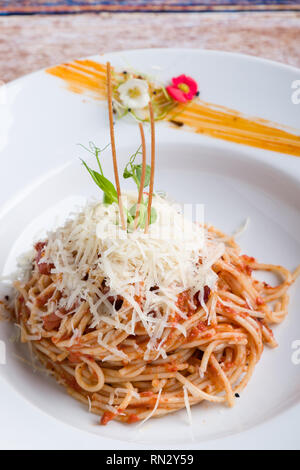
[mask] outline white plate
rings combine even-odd
[[[1,235],[0,270],[6,272],[14,268],[16,255],[28,247],[37,234],[48,228],[72,208],[89,196],[98,194],[80,165],[78,157],[85,154],[76,144],[92,140],[101,146],[109,141],[105,106],[67,91],[58,80],[41,71],[9,84],[7,88],[6,105],[1,109],[0,122],[7,126],[0,140],[2,184],[0,190],[0,225]],[[165,190],[174,198],[182,202],[204,203],[206,220],[227,232],[231,232],[250,216],[250,227],[240,240],[243,251],[264,261],[281,264],[293,270],[300,261],[300,162],[298,158],[207,138],[188,132],[173,130],[162,124],[157,124],[157,170],[156,187]],[[292,363],[292,342],[300,338],[300,320],[297,307],[300,301],[300,291],[294,286],[291,290],[290,314],[283,324],[274,329],[280,347],[272,351],[266,349],[250,383],[233,410],[203,404],[192,408],[193,426],[189,429],[185,411],[151,422],[139,430],[113,422],[106,427],[94,426],[98,418],[88,414],[84,407],[69,397],[54,381],[34,372],[14,355],[24,354],[20,345],[9,341],[10,327],[1,325],[0,338],[7,343],[7,366],[0,366],[0,375],[30,402],[46,413],[79,429],[107,438],[158,447],[204,446],[200,442],[211,441],[250,429],[245,435],[254,445],[257,426],[265,423],[266,446],[273,446],[276,426],[291,407],[300,419],[300,366]],[[291,81],[300,78],[300,73],[296,69],[239,55],[191,50],[146,50],[117,53],[95,58],[103,63],[108,59],[115,65],[124,64],[126,60],[138,70],[153,73],[152,65],[161,67],[160,75],[166,80],[182,71],[199,81],[203,99],[297,128],[300,106],[291,104]],[[121,168],[138,145],[138,133],[136,124],[119,121],[117,125],[118,158]],[[105,170],[111,174],[109,151],[106,153]],[[6,406],[13,409],[14,403],[6,393]],[[41,414],[40,420],[42,428],[47,428],[47,419]],[[285,435],[287,444],[293,440],[295,429],[290,429],[290,440]],[[57,424],[60,433],[66,428]]]

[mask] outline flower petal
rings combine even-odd
[[[124,106],[134,109],[139,109],[143,108],[147,106],[150,100],[148,83],[144,80],[138,79],[130,79],[118,86],[119,97]],[[132,96],[131,93],[132,90],[137,90],[136,96]]]
[[[186,100],[191,101],[194,97],[195,95],[196,94],[191,91],[188,91],[190,92],[184,94],[184,95],[186,99]]]
[[[185,83],[185,78],[187,77],[183,74],[177,77],[172,78],[172,81],[174,86],[178,86],[181,83]]]
[[[186,76],[185,75],[185,79],[184,83],[188,85],[190,89],[190,92],[192,92],[194,96],[197,93],[198,89],[198,85],[196,81],[190,77]]]
[[[186,100],[192,100],[193,98],[196,94],[198,90],[198,85],[196,81],[192,78],[183,74],[179,76],[172,78],[173,85],[177,88],[180,84],[184,84],[189,87],[189,91],[185,93],[183,92],[185,95]]]
[[[187,100],[184,93],[178,88],[174,86],[167,86],[166,89],[168,93],[171,97],[173,99],[176,101],[183,103],[185,103]]]

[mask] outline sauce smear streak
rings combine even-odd
[[[300,134],[300,130],[291,129],[261,118],[247,117],[235,110],[203,101],[199,99],[186,105],[178,104],[165,116],[164,120],[169,122],[173,127],[179,129],[186,126],[195,132],[207,136],[267,150],[296,156],[300,156]],[[98,100],[106,100],[106,65],[90,60],[77,60],[70,63],[63,64],[47,69],[46,72],[63,80],[70,91],[80,94],[85,93]]]

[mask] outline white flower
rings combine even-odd
[[[129,79],[118,87],[119,96],[124,106],[128,108],[137,109],[141,109],[147,106],[150,100],[148,83],[144,80],[140,79]]]

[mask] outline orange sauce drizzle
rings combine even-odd
[[[164,120],[172,122],[172,126],[177,128],[175,122],[182,126],[202,135],[263,149],[296,156],[300,156],[300,135],[297,135],[297,130],[288,128],[264,119],[247,117],[241,113],[229,108],[198,100],[186,105],[179,104],[168,113]],[[106,66],[91,60],[77,60],[70,63],[63,64],[47,69],[46,72],[63,80],[70,91],[80,94],[89,94],[93,99],[106,100]]]
[[[47,73],[62,79],[66,83],[69,90],[79,94],[90,93],[94,99],[104,100],[107,96],[106,71],[106,66],[90,60],[76,60],[76,61],[55,66],[46,70]]]

